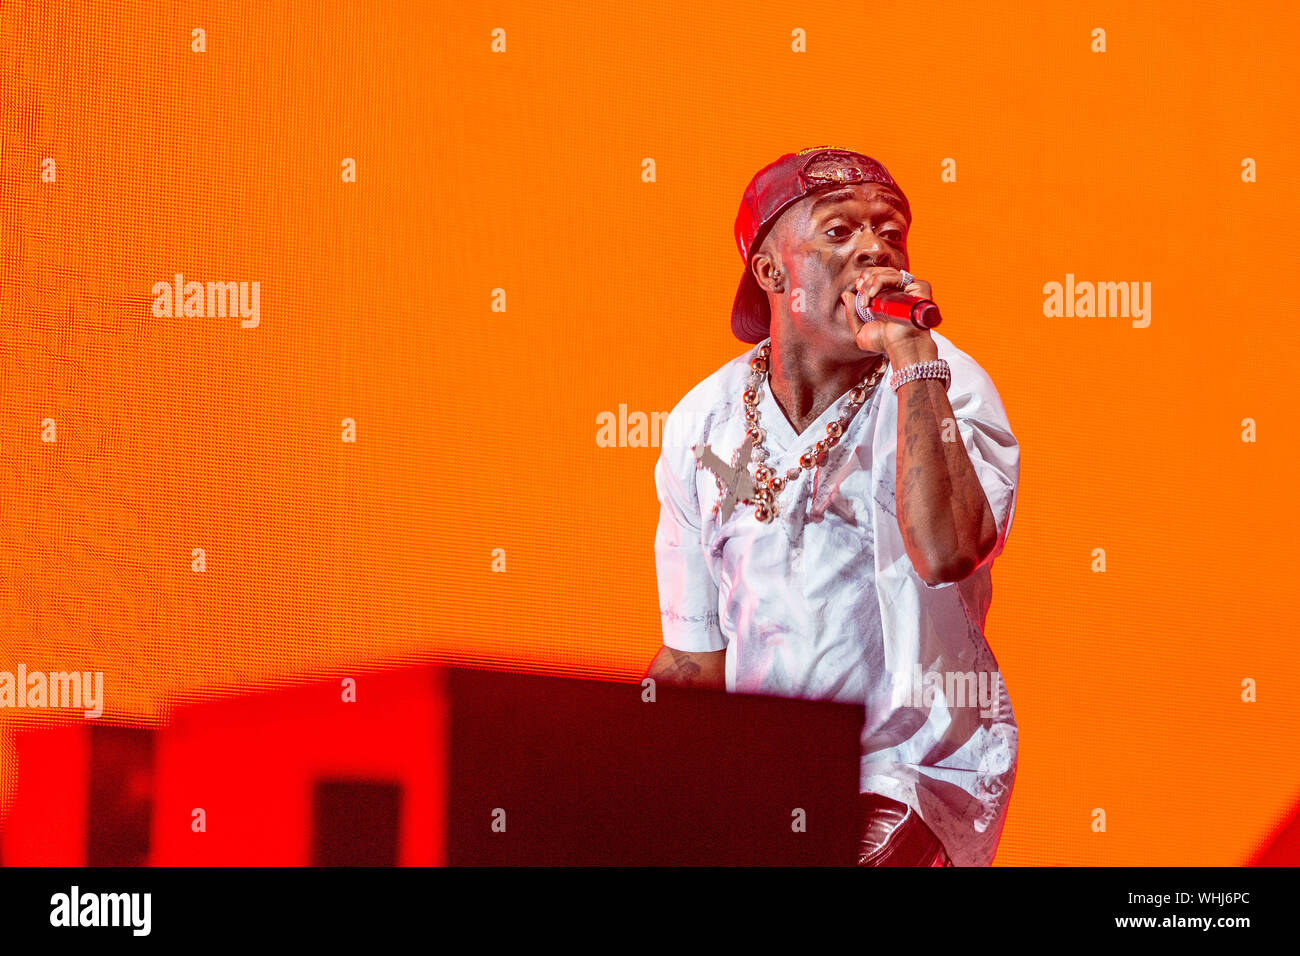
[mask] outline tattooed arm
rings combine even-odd
[[[908,556],[919,575],[931,586],[964,579],[998,546],[999,529],[989,501],[957,427],[955,415],[943,381],[922,378],[903,385],[897,390],[898,418],[896,464],[896,497],[898,522]],[[893,369],[938,358],[938,344],[929,330],[918,329],[906,321],[862,321],[856,311],[853,292],[842,293],[845,317],[860,349],[873,354],[886,353]],[[904,287],[908,293],[933,299],[931,284],[891,265],[868,266],[857,281],[857,288],[868,300],[887,288]],[[1011,484],[1008,497],[997,502],[1009,520],[1015,478],[1005,478]]]
[[[670,648],[665,645],[660,650],[652,662],[645,676],[672,686],[725,690],[725,650],[706,652],[687,652]]]
[[[898,388],[898,424],[896,470],[896,493],[899,525],[906,549],[916,570],[929,585],[960,580],[972,572],[997,543],[998,531],[988,500],[956,428],[956,418],[942,380],[919,379]],[[937,359],[938,353],[934,340],[927,334],[898,343],[889,353],[890,364],[897,369],[916,362]]]

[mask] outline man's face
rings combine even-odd
[[[764,252],[757,253],[752,266],[762,285],[763,257],[767,257],[766,267],[776,266],[786,273],[783,291],[775,301],[788,316],[797,339],[825,354],[860,357],[841,297],[845,291],[853,295],[857,278],[870,266],[884,266],[905,270],[908,264],[906,245],[908,223],[896,191],[879,183],[839,186],[807,196],[782,214],[763,243]],[[774,315],[773,327],[783,320]]]

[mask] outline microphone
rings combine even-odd
[[[873,313],[908,322],[921,329],[932,329],[941,323],[941,315],[938,307],[933,300],[912,295],[900,290],[895,290],[882,293],[872,298],[866,306]],[[856,297],[858,316],[865,321],[866,317],[863,313],[863,295],[859,292]]]

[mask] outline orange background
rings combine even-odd
[[[1023,451],[1018,504],[987,627],[1021,726],[1020,767],[999,863],[1240,864],[1272,833],[1299,794],[1294,495],[1298,135],[1293,103],[1296,14],[1291,3],[1183,3],[834,5],[830,4],[596,6],[240,3],[21,4],[4,6],[0,378],[0,669],[105,670],[109,720],[158,721],[171,701],[416,661],[457,661],[619,679],[638,678],[661,641],[653,553],[656,449],[597,447],[600,411],[667,411],[698,381],[747,347],[731,336],[727,317],[741,268],[731,227],[747,179],[782,153],[820,145],[850,146],[881,159],[907,192],[914,212],[911,270],[934,285],[947,336],[993,376]],[[199,281],[261,281],[261,326],[243,330],[237,318],[154,318],[152,285],[179,272]],[[1152,282],[1152,320],[1044,317],[1042,285],[1076,280]],[[0,712],[0,804],[14,783],[8,733],[32,712]],[[1258,183],[1241,182],[1242,158],[1258,161]],[[343,158],[356,158],[357,183],[340,182]],[[356,419],[358,442],[340,442],[342,419]],[[207,52],[190,51],[192,28],[207,30]],[[58,443],[39,440],[44,418],[57,421]],[[44,157],[57,161],[57,183],[40,182]],[[791,52],[792,29],[807,30],[807,53]],[[189,570],[194,547],[207,550],[207,572]],[[1246,677],[1258,681],[1258,703],[1240,701]],[[1107,53],[1090,52],[1095,27],[1107,30]],[[1092,809],[1106,809],[1107,833],[1091,832]],[[1093,548],[1106,549],[1107,572],[1090,571]],[[1245,417],[1258,422],[1258,442],[1240,440]],[[956,160],[957,182],[940,181],[943,159]],[[506,53],[490,51],[495,27],[506,30]],[[492,573],[492,549],[505,549],[506,572]],[[657,182],[641,181],[645,157],[656,160]]]

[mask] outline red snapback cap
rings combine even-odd
[[[881,183],[892,187],[901,197],[909,225],[911,220],[910,207],[904,194],[882,164],[866,155],[848,149],[832,147],[816,147],[784,155],[758,172],[746,187],[735,223],[735,238],[744,263],[744,272],[733,304],[732,329],[737,338],[748,343],[758,343],[770,334],[770,312],[766,294],[758,285],[749,267],[751,255],[774,222],[786,208],[813,192],[856,183]]]

